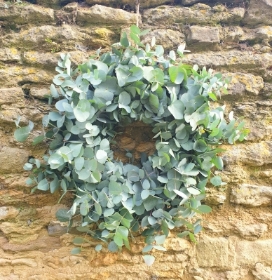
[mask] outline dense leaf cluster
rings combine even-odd
[[[182,64],[176,55],[181,57],[185,47],[178,48],[177,54],[173,50],[166,56],[162,46],[155,45],[155,40],[143,47],[139,37],[144,34],[137,26],[131,26],[131,44],[126,34],[122,35],[121,42],[113,46],[112,51],[90,59],[72,70],[69,55],[62,54],[56,69],[58,73],[55,77],[51,86],[51,98],[57,99],[54,110],[43,118],[43,124],[47,129],[46,134],[35,139],[36,143],[45,139],[50,141],[48,154],[44,156],[44,162],[32,158],[25,166],[26,170],[34,170],[33,176],[28,179],[28,183],[36,185],[34,189],[54,192],[60,187],[64,193],[71,190],[75,192],[75,197],[72,207],[68,212],[61,210],[56,214],[61,221],[72,221],[74,215],[82,215],[82,225],[77,229],[107,242],[109,251],[117,251],[123,246],[129,247],[129,236],[140,229],[145,238],[147,245],[142,252],[147,252],[153,249],[164,250],[163,244],[171,229],[180,228],[180,237],[188,235],[194,241],[194,235],[201,230],[200,220],[190,221],[195,213],[207,213],[211,208],[200,203],[205,197],[205,187],[210,177],[212,168],[223,169],[222,159],[218,155],[220,142],[225,140],[232,144],[237,140],[242,141],[246,134],[242,123],[237,124],[231,113],[227,122],[224,117],[224,107],[210,107],[210,101],[215,101],[226,85],[220,74],[213,75],[212,72]],[[141,166],[123,163],[114,159],[111,144],[115,136],[116,126],[131,123],[137,120],[148,124],[152,127],[156,140],[156,153],[151,156],[142,155]],[[15,136],[18,140],[25,140],[33,125],[16,129]],[[210,179],[212,184],[219,186],[223,183],[218,175]],[[144,257],[147,263],[152,263],[153,258],[148,255]],[[75,238],[75,244],[83,243],[83,238]],[[73,253],[81,250],[76,248]],[[100,250],[100,245],[95,249]]]

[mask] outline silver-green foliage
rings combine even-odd
[[[36,185],[34,189],[54,192],[61,187],[64,195],[67,191],[75,191],[74,203],[69,211],[60,210],[56,215],[62,221],[69,221],[71,226],[74,215],[81,215],[83,224],[77,229],[106,242],[110,251],[117,251],[124,246],[129,247],[129,237],[139,229],[146,238],[147,245],[143,250],[144,254],[154,249],[165,250],[162,245],[170,230],[180,228],[179,237],[189,236],[192,241],[195,234],[201,230],[200,220],[189,222],[195,213],[209,213],[211,208],[200,203],[205,197],[205,187],[210,177],[212,168],[223,169],[222,159],[217,155],[221,150],[217,147],[223,140],[232,144],[237,140],[242,141],[247,133],[243,126],[243,122],[237,123],[231,113],[227,122],[224,116],[224,106],[210,106],[210,101],[215,101],[226,85],[220,74],[212,75],[212,72],[182,64],[177,56],[182,57],[183,47],[178,48],[177,55],[173,50],[165,56],[163,46],[157,46],[153,39],[151,44],[143,46],[139,37],[144,34],[138,27],[132,25],[130,36],[134,44],[129,43],[126,33],[122,35],[121,42],[113,46],[112,51],[93,58],[73,69],[68,54],[62,54],[56,69],[58,73],[54,78],[51,87],[51,98],[56,99],[55,108],[43,118],[43,124],[47,129],[44,136],[40,136],[34,140],[36,144],[45,139],[50,142],[49,149],[42,162],[36,159],[32,159],[24,165],[26,170],[35,169],[27,183]],[[138,119],[152,126],[156,140],[156,152],[150,157],[142,156],[142,165],[125,164],[114,159],[110,145],[115,135],[116,125],[132,123]],[[31,122],[26,128],[19,128],[15,133],[16,139],[24,141],[33,127]],[[220,176],[215,176],[209,182],[219,187],[222,183]],[[155,259],[147,254],[144,258],[147,264],[151,264]],[[85,241],[81,238],[76,238],[75,245]],[[72,253],[78,253],[80,249],[74,249]],[[95,250],[100,250],[102,246],[97,246]]]

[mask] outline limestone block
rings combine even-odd
[[[53,53],[43,53],[34,51],[30,51],[28,52],[24,52],[23,60],[25,64],[35,65],[40,66],[42,66],[47,69],[56,67],[59,58],[59,54]]]
[[[15,88],[0,88],[0,105],[7,104],[12,104],[18,107],[23,106],[24,104],[24,94],[21,88],[17,87],[13,87]]]
[[[272,186],[262,186],[246,184],[243,184],[239,186],[231,189],[231,194],[230,201],[233,203],[237,204],[241,204],[249,207],[268,206],[270,206],[272,202]]]
[[[11,265],[15,266],[19,265],[20,266],[22,265],[32,267],[37,267],[37,262],[32,259],[24,258],[19,258],[21,259],[16,259],[11,261]]]
[[[253,266],[257,263],[261,263],[265,265],[267,265],[271,267],[272,263],[272,257],[271,259],[272,251],[272,239],[267,239],[265,240],[260,240],[252,241],[240,240],[236,242],[236,246],[235,250],[236,254],[236,259],[237,265]]]
[[[47,252],[61,247],[59,240],[59,237],[51,237],[46,234],[46,233],[42,232],[41,237],[40,235],[37,239],[38,234],[29,235],[30,240],[22,243],[23,244],[18,244],[18,242],[14,242],[14,243],[6,241],[4,244],[2,244],[1,248],[6,251],[18,253],[19,252],[26,252],[30,251],[30,255],[33,255],[33,252],[38,252],[36,251],[43,252]],[[27,237],[27,235],[24,235],[20,237],[23,241],[25,240],[21,237]],[[18,238],[19,240],[20,236],[18,233]],[[36,236],[36,239],[32,238]]]
[[[255,240],[263,236],[267,232],[268,228],[264,222],[269,222],[266,220],[261,223],[256,221],[250,214],[245,212],[241,213],[237,213],[231,209],[224,212],[223,207],[220,213],[219,210],[217,213],[213,212],[206,217],[204,221],[205,232],[208,232],[222,236],[232,236],[233,234],[238,235],[248,240]],[[226,217],[226,212],[228,213],[227,218]]]
[[[0,147],[0,163],[1,161],[0,170],[0,174],[3,173],[9,173],[24,172],[23,167],[23,166],[27,161],[29,154],[29,152],[25,150],[17,148],[7,147]]]
[[[77,17],[77,24],[81,25],[84,24],[97,24],[118,25],[123,24],[127,25],[131,24],[135,24],[137,20],[137,15],[120,9],[116,9],[109,7],[99,5],[95,5],[90,8],[83,7],[79,7]]]
[[[238,104],[233,108],[235,113],[235,117],[243,117],[246,122],[246,127],[250,129],[250,134],[246,137],[250,141],[255,141],[253,142],[264,140],[270,140],[272,135],[272,126],[271,122],[272,112],[271,110],[272,102],[268,100],[266,101],[246,102],[242,102]],[[232,97],[236,97],[240,99],[242,97],[238,95],[232,95]],[[236,84],[242,88],[243,84]],[[234,90],[238,90],[240,88],[234,87]],[[231,88],[232,90],[232,85]]]
[[[17,84],[32,83],[36,83],[47,84],[51,83],[53,77],[55,73],[53,71],[51,72],[40,69],[38,71],[38,69],[34,67],[18,66],[8,66],[10,67],[6,67],[0,68],[0,84],[4,87],[15,87],[19,85]]]
[[[0,207],[0,220],[5,220],[9,219],[14,218],[18,215],[19,211],[14,207],[10,206],[4,206]]]
[[[271,169],[269,170],[263,170],[259,171],[259,174],[258,174],[260,178],[271,178],[272,176],[272,170]]]
[[[253,143],[245,145],[242,144],[230,147],[229,148],[223,155],[223,159],[227,165],[232,164],[242,163],[246,165],[253,166],[261,166],[265,164],[269,164],[272,163],[272,142],[270,141],[261,141],[258,143]]]
[[[272,4],[271,0],[250,0],[249,4],[245,18],[244,17],[243,23],[250,26],[255,26],[259,24],[268,24],[266,25],[272,24],[272,19],[271,15],[272,11]]]
[[[236,229],[241,236],[242,237],[246,239],[251,240],[261,237],[266,231],[267,233],[268,228],[267,224],[261,223],[249,224],[239,223],[239,222],[235,224]]]
[[[256,29],[254,29],[254,31],[256,35],[257,38],[264,39],[271,39],[272,35],[272,26],[262,26]]]
[[[49,85],[46,87],[38,87],[34,86],[30,87],[29,93],[31,93],[29,94],[35,98],[40,99],[46,99],[46,95],[47,97],[50,93]]]
[[[88,0],[85,2],[91,5],[92,5],[96,4],[114,6],[112,7],[117,7],[121,8],[134,10],[135,6],[135,0],[119,0],[118,2],[115,0]],[[144,0],[146,1],[141,1],[140,6],[142,8],[153,7],[165,4],[165,3],[169,3],[169,0]]]
[[[13,243],[22,244],[36,240],[38,237],[38,232],[41,230],[42,226],[33,226],[30,224],[28,225],[27,221],[25,222],[18,222],[14,223],[8,222],[2,222],[0,225],[0,229],[9,240],[9,241]]]
[[[20,51],[19,51],[15,48],[1,48],[0,51],[0,61],[9,63],[12,62],[20,62],[21,58],[21,56]]]
[[[3,7],[2,5],[0,8],[0,18],[2,21],[6,21],[18,24],[26,24],[33,23],[35,24],[40,23],[38,24],[54,23],[54,10],[52,9],[42,7],[37,5],[28,4],[24,5],[9,5],[8,9]]]
[[[197,268],[199,269],[195,269],[195,273],[196,273],[200,276],[194,276],[194,279],[197,280],[222,280],[240,280],[245,279],[247,278],[243,278],[248,274],[249,270],[247,269],[239,268],[241,269],[234,269],[224,272],[226,271],[219,271],[215,269],[211,268],[210,269],[206,268]]]
[[[233,42],[238,43],[241,38],[244,34],[244,30],[239,26],[229,26],[222,28],[222,38],[223,44],[230,44],[228,43]]]
[[[229,77],[231,78],[231,82],[229,86],[228,87],[228,92],[229,94],[238,95],[242,95],[246,93],[248,93],[254,96],[254,95],[258,95],[260,93],[264,86],[264,82],[262,77],[261,76],[257,76],[250,74],[241,73],[237,72],[238,73],[224,73],[224,76]]]
[[[271,280],[272,278],[272,271],[271,267],[266,266],[261,263],[257,263],[255,266],[255,270],[252,271],[252,273],[255,277],[255,280]]]
[[[23,29],[17,33],[9,34],[3,37],[3,45],[8,47],[13,46],[21,47],[22,45],[26,51],[24,60],[27,60],[27,63],[36,64],[42,64],[43,58],[36,55],[41,53],[41,49],[44,52],[51,52],[52,58],[56,53],[68,51],[73,51],[78,50],[82,52],[86,52],[90,49],[96,49],[100,47],[104,48],[109,46],[119,40],[119,33],[116,33],[109,29],[104,27],[84,28],[73,25],[64,24],[61,26],[52,26],[48,25],[38,26]],[[26,50],[37,50],[37,53],[30,53]],[[49,53],[46,58],[50,60],[54,58],[49,59]]]
[[[226,238],[220,237],[215,237],[203,236],[197,244],[196,247],[196,258],[199,266],[202,267],[215,267],[223,269],[230,268],[231,268],[233,264],[232,263],[229,257],[229,246],[228,241]]]
[[[226,279],[231,280],[237,280],[246,279],[249,272],[249,269],[241,268],[240,269],[228,271],[226,273]]]
[[[223,6],[218,6],[213,8],[207,5],[203,4],[197,4],[191,7],[171,6],[160,6],[152,9],[148,9],[143,12],[143,23],[145,24],[161,26],[167,27],[177,23],[187,24],[202,25],[221,23],[226,23],[230,24],[239,23],[243,18],[245,13],[245,9],[239,7],[229,10]]]
[[[259,73],[256,75],[262,75],[266,70],[265,65],[272,65],[272,56],[270,53],[256,54],[249,50],[244,51],[234,50],[229,51],[211,52],[205,52],[205,54],[198,53],[194,53],[188,54],[183,58],[183,63],[196,64],[200,66],[205,66],[209,65],[211,68],[215,67],[218,69],[234,69],[238,72],[245,72],[254,74],[255,73]]]
[[[190,26],[188,29],[187,42],[189,45],[192,44],[197,44],[198,48],[203,48],[203,46],[209,46],[212,44],[221,42],[220,41],[219,32],[219,28],[217,27],[200,26],[194,25],[195,26]]]
[[[162,45],[165,49],[166,50],[176,50],[180,44],[184,42],[185,40],[185,35],[179,31],[168,29],[155,29],[151,31],[145,36],[145,37],[143,41],[144,45],[146,43],[150,43],[153,36],[154,37],[156,38],[156,44],[158,45]]]
[[[68,25],[58,26],[44,25],[42,26],[38,26],[22,29],[19,33],[11,34],[4,36],[3,41],[3,45],[10,46],[22,46],[26,49],[39,49],[40,52],[42,50],[40,49],[57,52],[55,43],[61,44],[61,47],[70,46],[75,46],[75,41],[79,43],[89,38],[83,33],[74,26]]]

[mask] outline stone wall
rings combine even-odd
[[[225,169],[221,174],[227,185],[220,189],[208,188],[207,204],[212,205],[213,213],[204,216],[204,230],[198,237],[196,246],[187,240],[176,238],[174,233],[166,242],[167,253],[155,252],[157,262],[151,267],[144,265],[141,254],[142,239],[137,236],[131,252],[125,251],[119,254],[112,254],[103,249],[101,254],[94,251],[95,241],[91,242],[81,255],[71,255],[73,233],[65,234],[65,226],[56,221],[55,211],[63,206],[70,207],[71,197],[66,197],[58,205],[59,193],[53,195],[37,191],[33,195],[24,182],[28,174],[22,168],[29,156],[40,156],[46,149],[45,145],[33,147],[30,142],[23,144],[15,142],[13,135],[15,129],[14,120],[21,114],[23,123],[30,119],[36,122],[34,135],[41,133],[39,124],[43,115],[49,109],[44,96],[49,93],[49,88],[60,52],[69,52],[74,62],[83,61],[98,48],[107,49],[119,39],[121,31],[137,21],[132,0],[88,0],[78,3],[61,0],[37,0],[30,3],[17,0],[13,3],[0,0],[0,215],[0,280],[111,279],[159,279],[210,280],[217,279],[240,280],[272,280],[272,206],[272,136],[272,55],[271,51],[272,37],[272,0],[256,0],[208,1],[186,0],[177,1],[157,0],[141,1],[141,27],[152,29],[148,37],[155,35],[168,51],[185,41],[191,53],[185,56],[184,63],[205,65],[232,77],[229,94],[223,97],[221,101],[238,116],[243,117],[251,131],[247,142],[232,147],[224,146],[227,151],[224,155]]]

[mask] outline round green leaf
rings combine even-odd
[[[151,255],[144,255],[143,258],[145,263],[149,266],[150,266],[154,263],[155,259],[155,257]]]

